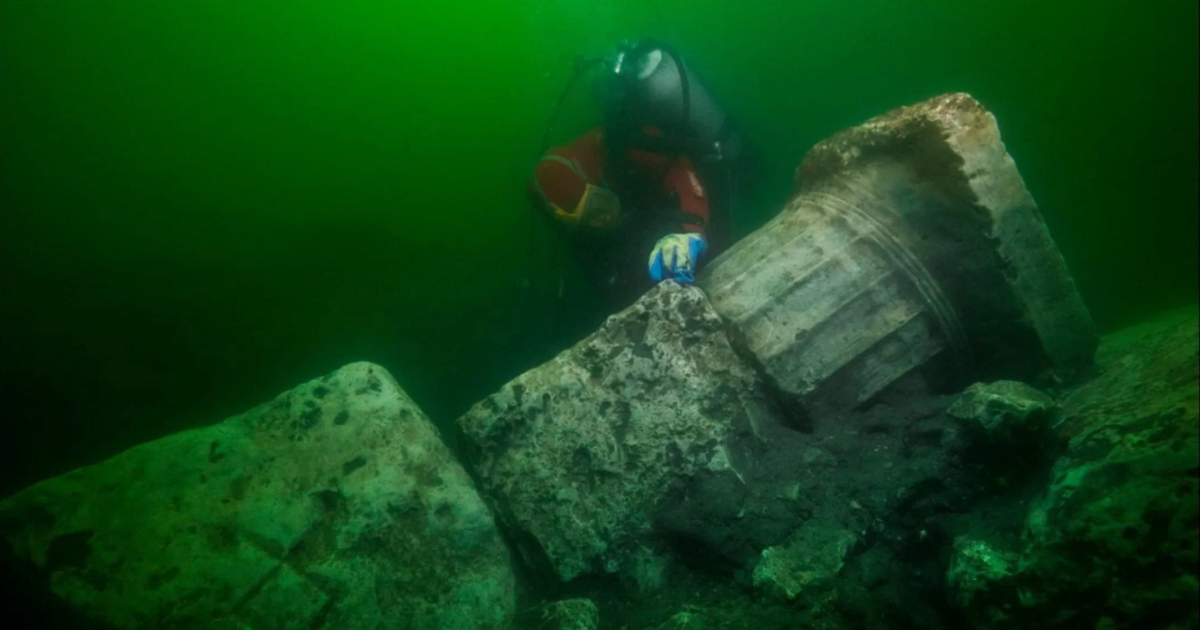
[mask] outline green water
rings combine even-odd
[[[3,492],[161,435],[220,419],[355,359],[383,363],[435,421],[443,425],[515,374],[545,359],[596,322],[569,254],[544,225],[531,226],[523,184],[574,54],[599,54],[625,37],[652,35],[673,42],[763,152],[767,167],[762,196],[734,220],[743,235],[775,214],[789,193],[791,173],[809,146],[832,133],[890,109],[948,91],[969,91],[997,115],[1003,136],[1102,329],[1109,331],[1166,308],[1197,300],[1197,5],[1194,0],[1057,2],[1027,0],[545,1],[463,2],[151,0],[6,0],[0,7],[0,399]],[[562,133],[575,133],[588,115],[570,107]]]

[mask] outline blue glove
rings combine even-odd
[[[681,233],[665,236],[657,242],[649,257],[649,275],[655,282],[670,278],[680,283],[693,283],[697,263],[707,246],[703,236],[693,233]]]

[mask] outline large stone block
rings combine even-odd
[[[724,326],[699,289],[665,281],[628,309],[610,318],[597,332],[546,364],[515,379],[459,419],[485,495],[529,564],[549,569],[565,581],[593,571],[622,572],[651,587],[658,563],[645,542],[655,504],[669,491],[700,470],[724,471],[737,466],[738,454],[726,449],[726,438],[736,427],[746,428],[767,414],[754,373],[739,360],[725,337]]]
[[[282,394],[273,401],[211,427],[184,432],[133,448],[108,460],[35,485],[0,503],[0,527],[15,556],[48,577],[52,591],[85,616],[121,629],[196,628],[231,630],[401,628],[408,630],[500,628],[511,618],[516,599],[509,557],[487,508],[426,417],[381,367],[359,362]]]
[[[861,404],[901,377],[919,372],[932,381],[1070,379],[1089,365],[1097,343],[1094,327],[1060,255],[999,136],[994,117],[966,94],[950,94],[888,113],[825,140],[811,150],[798,171],[804,185],[781,214],[712,262],[698,279],[717,311],[740,327],[748,345],[781,389],[811,403],[825,402],[839,408]]]

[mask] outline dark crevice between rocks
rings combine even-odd
[[[658,502],[652,520],[654,533],[671,552],[671,556],[688,568],[712,576],[734,574],[761,550],[761,545],[753,545],[750,537],[739,535],[746,525],[743,512],[749,488],[732,473],[715,473],[703,472],[694,476],[681,487],[669,493]]]
[[[571,589],[568,583],[564,583],[558,579],[558,573],[544,552],[539,542],[530,534],[506,526],[501,522],[497,522],[500,537],[510,552],[513,568],[517,578],[517,607],[518,611],[530,609],[545,602],[570,597]],[[495,505],[492,513],[496,512]]]
[[[458,423],[451,423],[447,429],[454,445],[453,452],[474,486],[480,493],[494,518],[497,531],[512,560],[512,566],[516,577],[518,610],[529,608],[561,591],[562,584],[557,578],[557,572],[535,537],[509,524],[514,520],[484,489],[486,485],[477,466],[482,459],[482,450],[467,439]],[[492,396],[483,401],[498,409]],[[499,448],[504,451],[509,439],[501,439]],[[547,396],[541,401],[544,407],[550,403]],[[494,459],[501,456],[493,454]],[[522,386],[522,398],[525,392]]]

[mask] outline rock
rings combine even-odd
[[[1089,366],[1097,341],[1093,324],[1031,198],[1000,139],[995,119],[967,94],[950,94],[888,113],[825,140],[811,150],[799,170],[804,187],[779,216],[710,263],[698,280],[717,311],[738,326],[748,346],[777,385],[812,409],[828,407],[835,411],[862,405],[902,377],[919,378],[937,389],[960,379],[1070,379]]]
[[[999,381],[992,383],[977,383],[967,389],[948,410],[948,414],[962,421],[970,431],[983,437],[986,441],[997,444],[1011,444],[1022,441],[1025,436],[1040,435],[1051,430],[1052,415],[1058,408],[1053,399],[1027,384],[1015,381]]]
[[[786,544],[764,549],[760,560],[753,573],[754,585],[787,600],[794,600],[803,593],[806,600],[815,601],[816,596],[841,569],[846,561],[846,557],[857,541],[855,534],[847,530],[810,524],[798,530]]]
[[[992,473],[986,485],[998,488],[1026,485],[1036,479],[1040,484],[1065,445],[1052,428],[1058,406],[1053,399],[1027,384],[1016,381],[998,381],[991,383],[976,383],[961,394],[946,412],[963,425],[963,435],[969,447],[968,458],[984,466]]]
[[[973,608],[986,611],[988,624],[1004,623],[1009,617],[1011,611],[1005,610],[1013,605],[1009,600],[1012,579],[1018,568],[1019,554],[995,548],[986,541],[960,537],[954,541],[953,553],[947,575],[947,582],[951,597],[955,604],[965,609]]]
[[[826,451],[817,447],[810,446],[804,450],[801,459],[805,464],[825,466],[831,466],[836,465],[837,461],[835,457]]]
[[[934,567],[940,563],[937,552],[930,553],[935,545],[916,545],[900,543],[887,528],[868,535],[871,541],[861,553],[855,553],[839,574],[836,581],[836,615],[830,615],[830,626],[838,630],[852,627],[863,630],[921,629],[926,630],[961,630],[965,627],[945,617],[944,564],[938,572]]]
[[[628,559],[623,566],[624,576],[632,585],[637,592],[646,593],[655,591],[666,585],[666,578],[670,565],[670,558],[655,553],[646,548],[639,548],[634,550],[629,554]]]
[[[1106,376],[1081,388],[1065,401],[1064,414],[1079,432],[1071,441],[1067,454],[1057,463],[1049,492],[1031,508],[1028,526],[1028,545],[1023,558],[1024,569],[1039,579],[1038,599],[1047,606],[1086,619],[1100,609],[1118,627],[1143,628],[1160,619],[1197,625],[1200,584],[1197,574],[1198,497],[1197,465],[1200,460],[1200,418],[1198,411],[1198,320],[1194,316],[1157,328],[1141,328],[1122,335],[1111,343],[1128,347],[1128,353],[1103,366]],[[1082,606],[1076,598],[1087,592],[1105,593],[1105,604]]]
[[[653,630],[705,630],[716,627],[703,613],[685,611],[677,613],[661,624],[655,626]]]
[[[655,545],[650,539],[652,510],[662,496],[700,470],[734,475],[741,455],[725,448],[726,437],[736,430],[743,431],[767,416],[754,373],[738,359],[725,336],[723,324],[699,289],[667,282],[657,286],[630,308],[609,318],[599,331],[547,363],[522,375],[474,407],[458,420],[484,493],[527,562],[566,581],[593,571],[619,572],[654,565],[644,554]]]
[[[1197,534],[1200,526],[1197,475],[1200,446],[1197,358],[1200,352],[1195,311],[1124,331],[1105,340],[1098,357],[1101,376],[1069,393],[1063,400],[1061,429],[1070,440],[1066,454],[1056,462],[1050,487],[1030,508],[1018,571],[1013,577],[980,575],[990,596],[961,602],[978,628],[1094,628],[1108,630],[1155,628],[1195,628],[1200,621]]]
[[[522,623],[519,627],[525,630],[597,630],[599,626],[599,614],[596,606],[591,600],[584,598],[561,600],[538,606],[532,610],[529,614],[523,615]]]
[[[649,625],[641,624],[628,627],[644,630],[795,630],[801,628],[805,630],[844,630],[851,626],[840,621],[814,618],[806,611],[784,602],[765,599],[751,592],[726,588],[721,591],[721,597],[698,603],[688,603],[681,606],[679,611],[661,621]]]
[[[1194,410],[1197,404],[1196,361],[1200,356],[1196,342],[1197,317],[1194,308],[1169,313],[1107,337],[1097,354],[1098,374],[1093,380],[1063,398],[1060,432],[1069,439],[1077,438],[1083,433],[1112,421],[1128,423],[1132,416],[1152,416]]]
[[[300,386],[263,405],[214,426],[183,432],[129,449],[108,460],[37,484],[0,503],[0,530],[16,557],[44,573],[55,594],[90,618],[123,629],[175,628],[252,629],[500,629],[510,621],[515,604],[515,583],[509,557],[487,508],[426,417],[381,367],[358,362]]]

